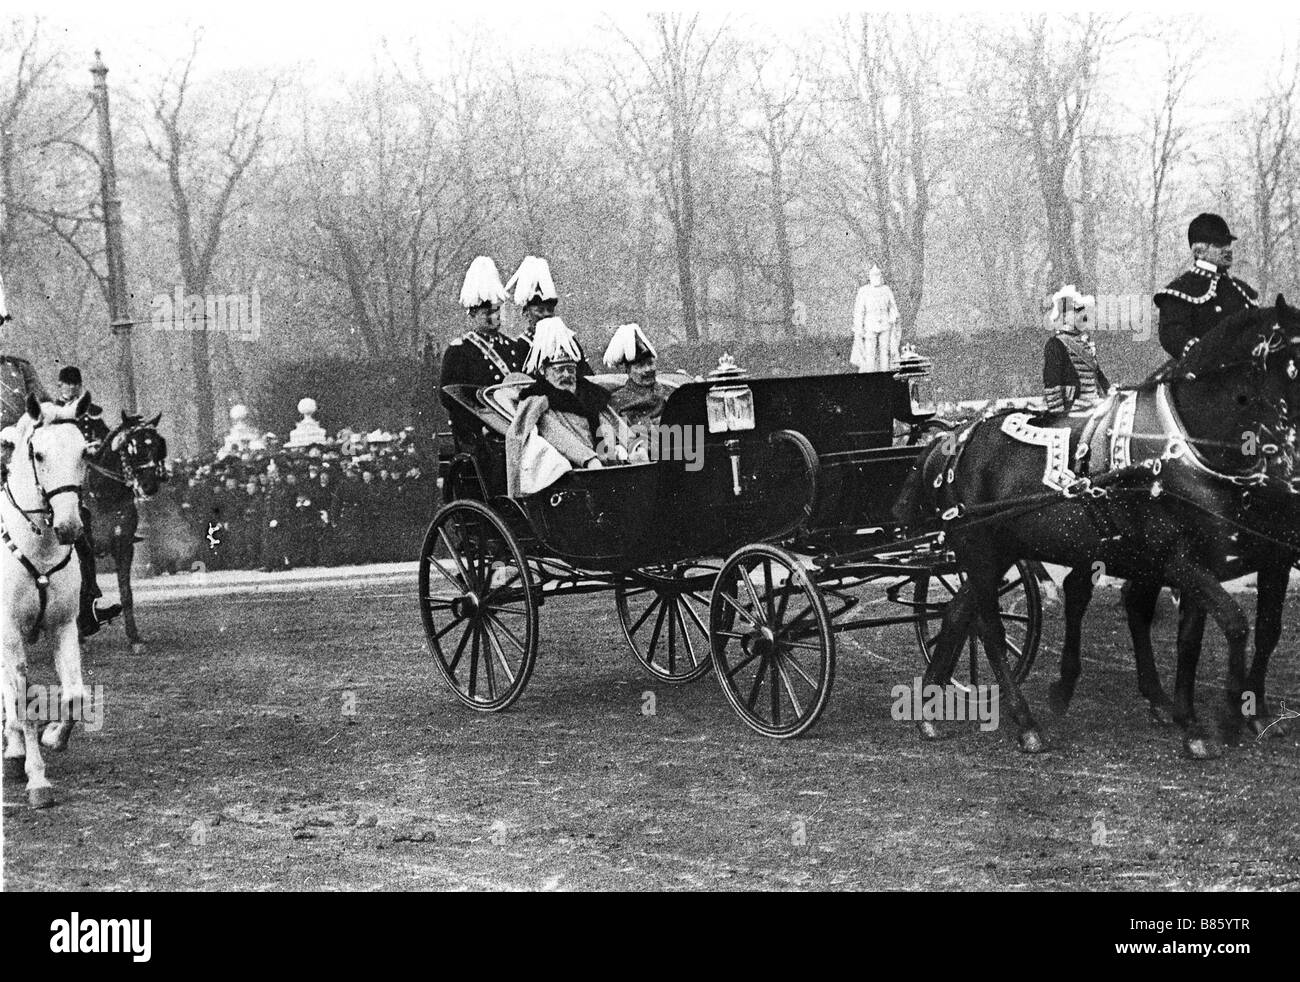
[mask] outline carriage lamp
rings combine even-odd
[[[709,432],[714,433],[753,430],[756,424],[756,417],[752,390],[747,386],[720,386],[712,388],[707,394],[706,405]]]

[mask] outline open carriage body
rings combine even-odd
[[[505,709],[521,695],[537,657],[540,607],[557,595],[613,592],[626,640],[642,668],[666,683],[692,682],[716,668],[724,694],[749,726],[771,737],[795,736],[812,726],[827,703],[834,677],[837,632],[910,623],[927,658],[943,607],[960,583],[939,531],[904,539],[889,512],[930,429],[942,429],[929,395],[929,363],[919,357],[890,372],[786,378],[660,376],[673,390],[654,436],[650,462],[568,472],[543,492],[516,499],[505,496],[504,437],[520,387],[449,387],[448,393],[481,424],[482,439],[450,460],[444,479],[444,504],[425,537],[420,566],[420,604],[430,648],[443,677],[464,704],[484,712]],[[1040,614],[1037,582],[1020,567],[1007,582],[1005,611],[1019,673],[1027,673],[1036,649]],[[874,585],[885,610],[867,613],[862,588]],[[595,375],[592,381],[612,389],[624,379]]]

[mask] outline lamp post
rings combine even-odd
[[[137,412],[131,334],[134,323],[130,315],[130,305],[126,290],[125,266],[121,235],[121,200],[118,195],[106,78],[108,71],[97,48],[91,72],[95,79],[92,96],[97,113],[100,154],[101,196],[104,221],[111,331],[118,338],[118,371],[122,409],[133,414]]]

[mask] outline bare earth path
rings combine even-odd
[[[911,725],[890,719],[890,688],[919,674],[918,656],[909,628],[841,638],[839,676],[827,715],[807,738],[779,744],[751,734],[729,711],[712,678],[675,690],[645,677],[624,649],[611,599],[603,597],[548,603],[541,612],[542,648],[530,689],[512,711],[493,717],[465,711],[443,688],[424,652],[412,583],[375,581],[272,593],[150,598],[138,610],[150,651],[132,656],[117,628],[86,647],[87,684],[105,687],[103,729],[76,733],[70,751],[49,761],[60,803],[47,813],[27,810],[21,782],[4,784],[5,881],[7,889],[214,890],[302,889],[1059,888],[1300,888],[1300,742],[1295,735],[1227,748],[1220,760],[1200,764],[1181,757],[1176,736],[1149,723],[1138,695],[1114,592],[1100,593],[1086,632],[1085,676],[1070,717],[1054,720],[1045,708],[1059,630],[1059,609],[1049,608],[1044,649],[1026,692],[1046,723],[1053,751],[1037,759],[1016,752],[1008,731],[982,734],[972,725],[944,744],[923,745]],[[1275,659],[1272,689],[1300,707],[1294,616]],[[1203,713],[1217,709],[1223,647],[1218,638],[1201,665]],[[1160,646],[1171,648],[1172,619],[1166,604]],[[37,680],[53,677],[47,653],[37,660]]]

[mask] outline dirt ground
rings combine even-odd
[[[685,688],[669,688],[644,675],[625,650],[611,598],[600,596],[548,602],[541,612],[542,648],[530,688],[513,710],[490,717],[469,712],[445,690],[426,654],[411,585],[313,588],[271,595],[152,600],[138,611],[150,649],[134,656],[116,627],[86,647],[86,684],[104,686],[106,714],[98,732],[77,731],[68,754],[48,757],[59,804],[44,813],[27,809],[21,781],[4,784],[4,873],[9,890],[516,889],[1181,889],[1300,888],[1300,726],[1282,738],[1242,742],[1208,763],[1184,758],[1177,735],[1150,722],[1138,696],[1116,593],[1102,591],[1086,627],[1085,677],[1069,717],[1053,718],[1045,705],[1061,628],[1059,608],[1050,605],[1042,655],[1025,691],[1046,725],[1051,751],[1033,758],[1016,751],[1010,727],[988,734],[967,723],[951,741],[923,745],[911,724],[890,718],[891,688],[919,674],[919,656],[909,628],[841,637],[835,693],[820,725],[800,741],[774,742],[750,733],[730,711],[711,676]],[[1275,661],[1271,689],[1300,708],[1297,618],[1292,616]],[[1223,666],[1223,641],[1217,637],[1202,660],[1202,712],[1217,709]],[[1160,650],[1172,647],[1173,618],[1164,600]],[[36,679],[54,677],[46,652],[37,660]]]

